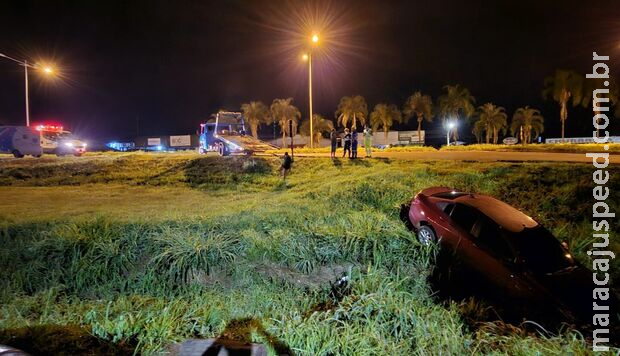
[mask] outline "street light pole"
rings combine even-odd
[[[313,148],[313,142],[314,138],[313,133],[313,110],[312,87],[312,55],[311,51],[308,55],[308,64],[309,86],[309,104],[310,126],[310,148]]]
[[[37,69],[41,69],[45,74],[50,75],[54,75],[54,69],[48,66],[43,67],[37,64],[33,65],[28,63],[27,60],[21,61],[1,53],[0,52],[0,57],[2,57],[17,63],[19,65],[24,67],[25,94],[25,106],[26,122],[26,126],[30,126],[29,98],[29,84],[28,69],[30,68]]]
[[[447,141],[447,146],[451,145],[450,144],[450,134],[451,130],[455,127],[456,124],[453,122],[448,122],[447,125],[447,137],[446,135]]]
[[[29,91],[28,70],[28,65],[27,61],[24,61],[25,87],[25,102],[26,122],[26,126],[28,127],[30,126],[29,101]]]
[[[310,126],[310,148],[313,148],[314,135],[313,134],[313,110],[312,87],[312,56],[313,48],[311,48],[305,58],[307,57],[308,65],[308,74],[309,104]],[[311,38],[311,42],[312,46],[317,46],[319,41],[319,37],[317,34],[313,34]]]

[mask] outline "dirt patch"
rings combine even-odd
[[[344,276],[349,276],[355,264],[335,264],[315,267],[312,272],[307,274],[288,267],[268,262],[269,263],[251,264],[250,269],[257,272],[260,276],[267,280],[278,283],[285,283],[294,285],[300,288],[313,289],[330,286]],[[194,273],[189,282],[196,283],[207,286],[219,285],[225,289],[232,288],[233,284],[232,277],[224,270],[214,270],[208,275],[203,272]]]
[[[40,325],[15,329],[8,329],[0,330],[0,344],[7,345],[16,348],[33,355],[133,355],[135,345],[123,342],[116,344],[98,338],[92,335],[84,328],[74,325]]]
[[[284,282],[295,285],[298,287],[312,289],[324,286],[330,286],[341,278],[346,275],[350,275],[353,264],[335,264],[316,267],[311,273],[307,274],[297,271],[293,269],[272,263],[255,266],[255,270],[265,278],[277,282]]]

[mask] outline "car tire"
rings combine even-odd
[[[227,156],[229,153],[227,149],[227,146],[223,143],[219,143],[219,148],[218,148],[220,156]]]
[[[25,156],[18,150],[13,150],[12,153],[13,154],[15,158],[22,158]]]
[[[423,245],[427,246],[433,244],[437,242],[437,239],[435,233],[431,227],[426,225],[422,225],[418,230],[417,233],[418,241]]]

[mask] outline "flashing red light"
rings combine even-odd
[[[63,130],[63,126],[57,125],[41,124],[43,125],[37,125],[36,128],[37,131],[54,132],[62,132]]]

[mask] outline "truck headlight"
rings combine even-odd
[[[73,143],[69,142],[65,142],[65,144],[64,142],[65,146],[69,147],[73,147]]]

